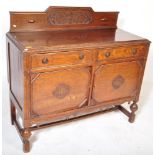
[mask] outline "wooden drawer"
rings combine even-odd
[[[135,46],[131,47],[125,47],[111,48],[103,49],[99,50],[98,54],[98,58],[99,62],[101,60],[118,59],[121,58],[119,59],[130,57],[142,57],[146,56],[147,52],[146,54],[146,50],[144,46]]]
[[[84,51],[67,52],[66,52],[55,54],[57,53],[40,54],[36,54],[32,56],[32,68],[40,67],[57,66],[64,66],[80,64],[90,64],[92,62],[93,58],[93,53],[90,51],[86,51],[86,50]]]

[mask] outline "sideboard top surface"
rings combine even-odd
[[[48,31],[40,32],[27,32],[9,33],[7,34],[9,38],[10,38],[18,44],[16,45],[23,47],[23,49],[40,50],[53,50],[75,48],[82,48],[97,47],[106,45],[111,44],[120,44],[124,43],[139,42],[147,41],[148,42],[147,40],[127,32],[120,29],[99,29],[97,30],[83,30],[63,31],[54,31],[46,32]]]
[[[59,50],[76,48],[86,48],[104,46],[114,44],[112,45],[118,44],[122,44],[122,42],[127,44],[133,42],[135,43],[140,42],[149,42],[148,40],[132,34],[117,28],[117,22],[118,12],[94,12],[92,8],[86,7],[49,7],[46,11],[42,12],[10,12],[10,30],[7,34],[7,37],[13,41],[20,49],[26,52],[31,51],[55,50]]]

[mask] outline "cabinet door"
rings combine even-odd
[[[141,76],[142,67],[139,62],[133,61],[131,62],[126,62],[110,64],[105,65],[101,65],[96,71],[94,79],[94,84],[92,97],[95,102],[98,103],[102,102],[109,101],[126,97],[129,97],[134,96],[137,90]]]
[[[80,107],[84,106],[87,101],[88,94],[90,81],[90,73],[89,68],[80,68],[78,69],[69,69],[56,71],[41,73],[37,75],[32,78],[32,83],[31,87],[32,95],[31,97],[32,105],[31,111],[33,115],[42,115],[56,113],[69,110],[76,108],[80,108]]]

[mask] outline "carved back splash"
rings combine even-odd
[[[76,8],[61,7],[57,8],[53,7],[50,7],[47,11],[49,24],[54,25],[67,25],[84,24],[90,24],[92,22],[93,10],[90,8],[80,8],[74,7]]]
[[[118,12],[94,12],[92,8],[88,7],[54,7],[50,6],[45,12],[10,12],[11,21],[10,30],[12,32],[36,31],[43,31],[67,29],[85,29],[104,28],[116,28],[117,19],[118,15]]]

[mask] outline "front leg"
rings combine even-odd
[[[138,109],[138,106],[134,100],[130,107],[131,112],[129,118],[129,122],[132,123],[134,122],[135,118],[135,113]]]
[[[31,135],[31,133],[29,129],[23,129],[22,133],[23,141],[23,151],[26,153],[30,151],[30,144],[29,139]]]

